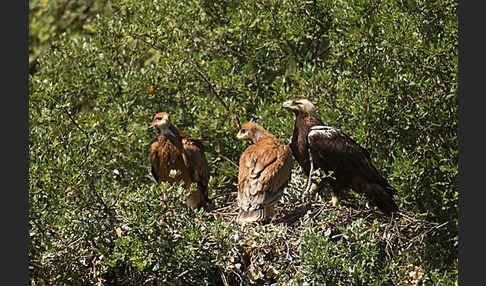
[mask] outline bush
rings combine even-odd
[[[160,284],[231,285],[241,283],[272,284],[403,284],[428,283],[452,285],[457,279],[458,248],[457,47],[457,4],[453,1],[202,1],[108,1],[104,9],[75,9],[72,2],[52,2],[82,13],[65,23],[39,25],[50,18],[31,13],[30,24],[49,30],[49,48],[31,40],[29,120],[29,171],[30,229],[29,266],[32,284]],[[340,208],[327,207],[325,194],[311,206],[301,205],[299,198],[305,183],[302,170],[295,166],[289,189],[279,204],[279,214],[272,225],[240,226],[234,224],[237,172],[235,165],[246,145],[236,141],[237,124],[251,120],[259,123],[286,144],[293,128],[292,115],[279,110],[283,100],[302,97],[312,99],[326,124],[339,127],[370,151],[374,164],[399,191],[396,200],[404,215],[387,220],[358,196]],[[182,209],[180,201],[188,192],[180,185],[155,185],[150,177],[148,149],[155,138],[150,125],[153,113],[168,111],[179,128],[204,142],[211,171],[210,194],[215,206],[211,212]],[[75,27],[89,22],[89,33],[77,33]],[[59,10],[30,7],[50,15]]]

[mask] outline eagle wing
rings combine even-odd
[[[191,193],[191,195],[186,199],[186,204],[192,208],[198,208],[204,206],[210,201],[208,197],[208,187],[210,170],[204,152],[204,147],[201,141],[188,137],[183,137],[182,142],[184,151],[183,156],[187,157],[186,161],[190,176],[191,182],[197,183],[197,190]]]
[[[153,143],[150,148],[149,156],[151,163],[151,172],[155,179],[158,183],[166,181],[170,183],[177,182],[182,180],[187,190],[191,190],[192,183],[197,183],[197,190],[191,193],[186,200],[186,205],[192,208],[198,208],[204,206],[209,200],[207,196],[208,191],[209,173],[209,167],[205,157],[203,144],[200,141],[189,137],[185,135],[174,126],[170,125],[169,130],[164,130],[164,133],[159,136],[157,141]],[[169,176],[171,170],[180,171],[178,175],[174,177]]]
[[[207,186],[209,178],[209,168],[204,152],[204,147],[201,141],[189,137],[187,137],[182,139],[183,148],[185,152],[184,156],[188,156],[184,161],[186,162],[187,166],[191,171],[192,182],[200,182]]]
[[[157,142],[153,142],[150,148],[149,157],[151,164],[151,172],[156,182],[160,183],[159,179],[160,165],[160,160],[158,154],[159,143]]]
[[[262,206],[273,204],[281,197],[284,188],[290,179],[293,158],[289,147],[275,144],[268,144],[262,143],[250,145],[241,155],[239,165],[239,177],[238,204],[243,211],[250,211],[258,209]]]
[[[378,181],[380,182],[384,180],[380,175],[372,164],[369,153],[352,139],[339,129],[326,126],[313,126],[308,134],[308,141],[309,147],[314,163],[319,167],[330,170],[338,169],[342,172],[349,172],[363,176],[370,181]]]

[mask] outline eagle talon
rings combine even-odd
[[[336,196],[333,195],[330,201],[328,202],[334,207],[336,207],[340,205],[339,200]]]

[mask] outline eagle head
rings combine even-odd
[[[162,112],[155,114],[152,124],[156,133],[159,134],[164,130],[167,130],[170,126],[170,115],[166,112]]]
[[[315,111],[315,107],[312,102],[306,99],[293,99],[295,100],[290,100],[286,101],[282,104],[282,108],[285,109],[290,110],[296,113],[310,113]]]
[[[243,140],[247,139],[251,140],[255,143],[259,138],[265,134],[265,131],[263,127],[253,122],[248,122],[244,124],[243,124],[240,129],[237,135],[238,140]]]

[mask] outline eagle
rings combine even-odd
[[[397,191],[379,173],[372,163],[368,152],[350,137],[337,128],[324,125],[320,119],[313,104],[306,99],[284,101],[281,108],[292,111],[295,115],[295,123],[290,146],[293,155],[308,177],[308,187],[304,193],[306,197],[311,192],[311,196],[327,182],[331,185],[331,204],[334,206],[338,205],[340,199],[345,197],[346,191],[350,188],[359,193],[363,193],[368,199],[387,215],[399,210],[393,199]],[[319,185],[313,182],[311,187],[311,173],[316,170],[321,170],[328,175]]]
[[[153,118],[152,125],[157,136],[157,140],[151,144],[149,155],[151,166],[151,172],[157,183],[165,182],[172,183],[183,180],[186,189],[191,190],[192,183],[197,183],[197,190],[191,193],[186,200],[186,206],[194,209],[206,206],[209,202],[208,195],[209,167],[205,157],[204,147],[201,141],[187,136],[171,123],[170,116],[167,112],[159,112]],[[171,171],[177,171],[176,176],[171,176]]]
[[[267,221],[273,217],[273,206],[279,200],[291,177],[291,172],[294,160],[289,145],[281,145],[275,137],[265,131],[263,127],[253,122],[246,122],[240,129],[237,135],[238,140],[250,140],[253,144],[247,147],[240,157],[239,163],[238,184],[238,194],[237,199],[239,211],[236,221],[240,223]]]

